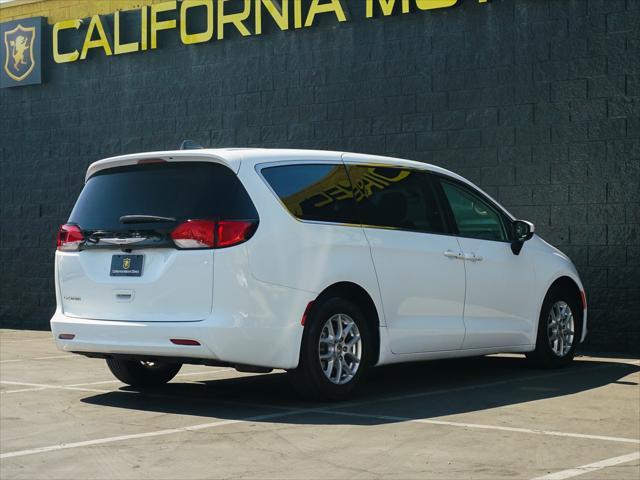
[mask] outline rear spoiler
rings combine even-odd
[[[98,172],[106,169],[124,166],[149,163],[164,162],[176,162],[195,161],[210,162],[225,165],[237,174],[240,168],[242,158],[240,152],[234,151],[224,151],[224,156],[220,150],[193,150],[152,152],[111,157],[97,161],[91,164],[87,170],[85,178],[85,183],[94,175]]]

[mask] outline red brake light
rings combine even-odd
[[[223,220],[219,221],[199,220],[190,220],[181,224],[171,233],[171,237],[179,248],[188,249],[215,248],[221,248],[233,246],[244,242],[250,238],[255,231],[256,222],[250,221],[241,221]]]
[[[171,233],[171,237],[179,248],[214,248],[214,238],[215,222],[204,220],[190,220],[181,224]]]
[[[59,227],[57,238],[57,249],[63,251],[71,251],[78,250],[80,245],[85,240],[82,232],[78,226],[66,224]]]
[[[145,158],[147,159],[142,159],[137,162],[138,165],[153,164],[162,163],[166,163],[166,160],[165,160],[161,158]]]
[[[216,224],[216,247],[219,248],[227,247],[242,243],[250,238],[254,232],[254,227],[255,223],[250,221],[218,221]]]

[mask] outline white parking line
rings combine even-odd
[[[39,390],[50,389],[60,389],[69,390],[84,391],[98,393],[108,393],[110,390],[102,390],[85,388],[60,386],[56,385],[44,384],[32,383],[20,382],[4,381],[0,381],[0,384],[23,386],[35,387]],[[2,393],[8,393],[7,391]],[[15,391],[10,391],[15,393]]]
[[[20,343],[38,341],[49,341],[52,337],[48,335],[41,338],[21,339],[17,340],[11,339],[3,339],[1,335],[0,337],[0,343]]]
[[[162,436],[206,429],[246,422],[266,420],[273,418],[277,418],[295,415],[306,410],[295,410],[255,416],[240,420],[225,420],[171,429],[160,430],[148,432],[97,439],[49,446],[0,454],[0,459],[4,459],[61,450],[106,444],[135,439]]]
[[[84,387],[107,384],[122,383],[118,380],[108,380],[104,381],[63,385],[43,384],[35,384],[19,382],[0,381],[0,384],[15,385],[32,386],[28,388],[0,391],[1,395],[16,393],[32,392],[53,389],[62,389],[86,391],[105,392],[106,394],[110,390],[96,390],[74,387]],[[184,373],[176,375],[176,377],[181,377],[205,375],[211,375],[236,370],[230,368],[229,369],[213,370],[208,371]]]
[[[77,355],[72,354],[68,354],[60,355],[56,355],[41,357],[30,358],[16,359],[12,359],[0,360],[0,363],[11,363],[15,362],[36,361],[56,359],[79,359],[84,357]]]
[[[425,419],[418,419],[407,417],[381,415],[338,411],[326,409],[320,411],[321,413],[346,416],[350,416],[383,420],[398,422],[403,422],[427,424],[457,427],[472,429],[478,429],[532,434],[575,438],[616,442],[636,444],[640,445],[640,440],[631,438],[585,434],[554,431],[492,425],[467,423]]]
[[[640,452],[634,452],[629,454],[611,458],[585,465],[561,471],[538,477],[533,480],[564,480],[610,467],[634,461],[640,459]]]
[[[81,356],[68,353],[66,354],[60,355],[56,355],[40,357],[36,357],[31,360],[42,360],[57,359],[64,358],[73,359],[77,359],[82,358]]]
[[[639,444],[638,440],[619,437],[612,437],[562,432],[557,432],[487,425],[471,424],[424,419],[413,419],[401,417],[391,417],[335,411],[336,408],[346,408],[378,403],[393,400],[401,400],[477,389],[510,383],[574,374],[575,372],[567,370],[550,374],[542,374],[516,378],[482,384],[403,395],[379,398],[358,402],[345,402],[328,407],[298,408],[281,407],[264,404],[255,404],[244,402],[224,401],[219,403],[266,408],[278,408],[281,412],[244,418],[244,419],[220,421],[194,425],[180,428],[168,429],[114,437],[110,437],[79,442],[67,443],[10,452],[0,454],[0,459],[11,458],[48,452],[66,449],[106,444],[134,439],[161,436],[213,428],[226,425],[251,422],[261,420],[280,418],[305,413],[336,414],[354,416],[368,416],[372,418],[385,418],[395,421],[411,421],[449,426],[495,430],[506,430],[521,433],[532,433],[536,434],[601,440]],[[613,365],[601,365],[587,369],[591,371],[610,367]],[[56,388],[73,389],[80,387],[62,387],[50,386]]]
[[[209,375],[222,373],[230,371],[236,371],[232,368],[224,368],[226,369],[214,370],[209,370],[197,372],[193,372],[177,374],[175,377],[180,377],[197,376],[211,374]],[[123,383],[118,380],[106,380],[108,381],[93,382],[89,383],[85,383],[66,385],[68,387],[96,385],[114,383]]]

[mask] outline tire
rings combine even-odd
[[[145,362],[129,360],[107,359],[106,361],[110,370],[117,379],[126,384],[136,387],[150,387],[163,385],[170,381],[179,371],[182,365],[179,363],[169,363]]]
[[[371,362],[372,348],[370,329],[362,312],[357,305],[343,298],[333,297],[322,301],[314,306],[307,319],[302,340],[299,364],[298,368],[289,372],[293,387],[306,400],[335,401],[348,398],[362,382]],[[334,334],[338,334],[338,325],[342,326],[343,337],[334,342],[329,335],[329,323],[333,329]],[[327,357],[322,361],[320,355]],[[355,361],[359,354],[359,362]]]
[[[575,351],[581,337],[582,323],[582,310],[574,293],[570,290],[553,287],[547,294],[543,302],[539,319],[536,346],[534,351],[526,354],[529,363],[536,367],[543,368],[558,368],[570,365],[575,355]],[[556,317],[563,320],[559,322],[555,322]],[[571,336],[568,332],[573,332]]]

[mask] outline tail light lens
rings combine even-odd
[[[216,224],[216,248],[224,248],[242,243],[251,238],[255,230],[256,222],[246,221],[218,221]]]
[[[175,243],[180,248],[190,249],[205,248],[213,248],[215,245],[214,238],[215,222],[203,220],[191,220],[181,224],[171,233],[171,237]]]
[[[232,221],[228,220],[220,221],[198,220],[190,220],[181,224],[171,233],[171,237],[178,248],[187,249],[222,248],[233,246],[244,242],[252,237],[258,222],[248,221]]]
[[[75,225],[66,224],[61,226],[58,231],[57,242],[57,249],[63,251],[74,251],[79,249],[80,244],[84,241],[84,237],[79,227]]]

